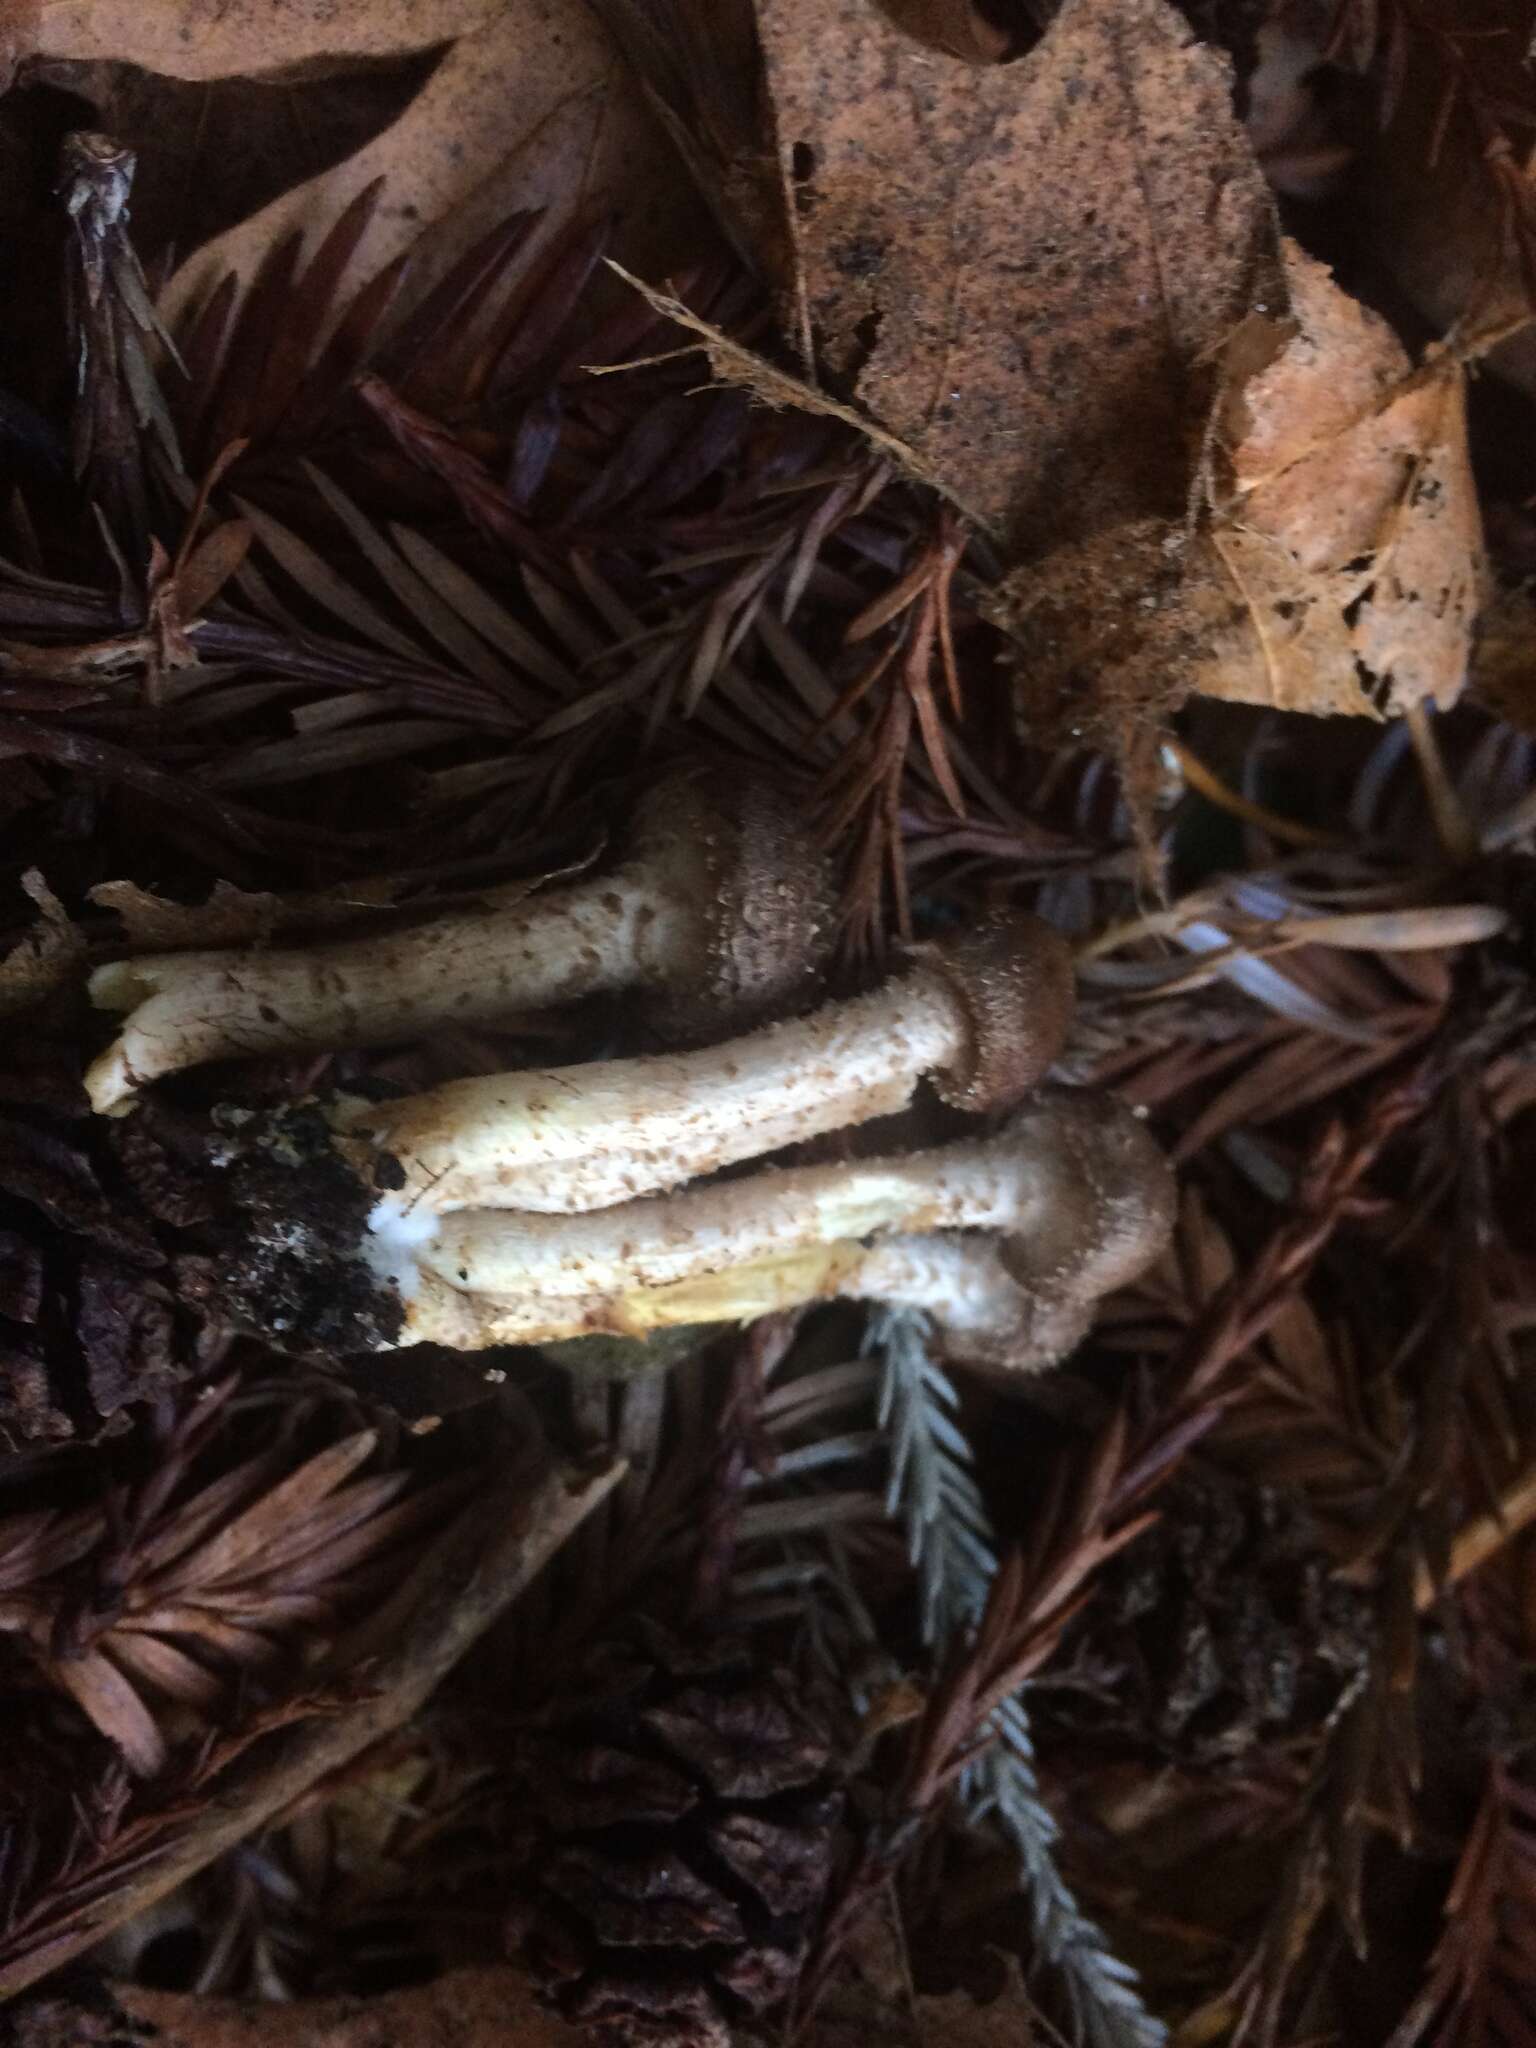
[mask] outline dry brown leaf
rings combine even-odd
[[[386,56],[471,33],[485,25],[503,5],[503,0],[366,0],[340,7],[335,0],[45,0],[36,14],[35,47],[51,54],[65,54],[87,61],[128,58],[148,68],[185,79],[208,80],[239,73],[272,72],[326,59]]]
[[[120,916],[125,941],[135,949],[217,948],[266,944],[276,933],[299,928],[325,930],[367,921],[375,913],[392,908],[401,886],[385,878],[354,882],[341,891],[285,895],[247,891],[219,880],[203,904],[185,905],[157,895],[126,879],[94,885],[86,894],[93,904]]]
[[[354,254],[355,275],[369,275],[415,244],[425,224],[444,224],[414,265],[409,289],[422,291],[473,238],[519,207],[551,206],[559,216],[645,193],[643,218],[653,239],[659,222],[690,218],[694,201],[674,157],[592,11],[569,0],[327,0],[55,0],[41,9],[31,47],[40,58],[89,64],[122,59],[172,78],[208,81],[236,76],[312,79],[368,59],[401,58],[448,45],[441,61],[398,119],[334,169],[300,183],[198,252],[171,283],[166,311],[173,316],[227,269],[249,278],[274,245],[295,229],[318,237],[374,177],[386,178],[385,195]]]
[[[1183,510],[1213,383],[1214,355],[1271,274],[1275,234],[1268,190],[1231,108],[1228,69],[1165,0],[1069,0],[1040,44],[1018,64],[980,68],[940,55],[903,34],[867,0],[762,0],[759,17],[784,179],[794,200],[800,279],[786,281],[832,375],[987,521],[1012,556],[1027,556],[1146,513],[1175,519]]]
[[[1191,691],[1315,713],[1382,713],[1455,698],[1463,683],[1482,584],[1480,529],[1467,455],[1462,370],[1448,355],[1415,370],[1388,326],[1338,289],[1325,269],[1277,237],[1265,182],[1231,107],[1228,68],[1163,0],[1070,0],[1035,50],[1018,64],[978,70],[915,44],[867,0],[761,0],[762,32],[786,184],[795,199],[799,314],[832,374],[950,495],[981,517],[1015,563],[993,615],[1023,640],[1033,706],[1118,729]]]
[[[1231,636],[1220,636],[1190,681],[1207,694],[1313,712],[1400,711],[1419,701],[1452,702],[1463,686],[1483,579],[1480,521],[1467,447],[1463,371],[1453,357],[1439,356],[1416,372],[1386,323],[1341,292],[1324,267],[1289,244],[1285,250],[1290,318],[1257,315],[1227,353],[1234,367],[1217,420],[1231,488],[1213,493],[1209,537],[1249,616]],[[1247,351],[1256,344],[1264,367],[1249,371]]]
[[[1188,520],[1137,520],[1106,530],[1010,577],[994,612],[1000,624],[1018,633],[1038,671],[1048,673],[1074,713],[1096,703],[1124,717],[1147,705],[1175,702],[1188,691],[1311,713],[1384,715],[1426,701],[1449,706],[1464,686],[1484,580],[1480,520],[1467,451],[1463,371],[1447,354],[1415,370],[1386,323],[1341,292],[1324,267],[1287,242],[1283,247],[1287,292],[1234,330],[1222,352],[1223,379],[1200,496]]]

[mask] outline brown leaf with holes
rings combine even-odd
[[[1447,707],[1463,686],[1482,589],[1481,526],[1467,448],[1463,372],[1450,357],[1434,357],[1416,372],[1385,322],[1340,291],[1323,266],[1287,244],[1290,317],[1257,312],[1227,350],[1232,372],[1216,421],[1226,480],[1217,479],[1210,495],[1209,541],[1248,615],[1217,640],[1190,680],[1207,694],[1314,713],[1402,710],[1426,699]]]
[[[985,67],[943,55],[901,31],[869,0],[761,0],[760,23],[783,175],[794,202],[799,277],[786,281],[790,330],[807,325],[827,370],[989,524],[1014,559],[1140,515],[1180,516],[1214,385],[1213,356],[1272,272],[1274,233],[1269,193],[1231,106],[1227,68],[1165,0],[1069,0],[1040,44],[1017,64]]]
[[[1223,374],[1194,511],[1180,519],[1144,518],[1111,526],[1008,578],[994,614],[1019,640],[1035,673],[1049,675],[1071,716],[1093,700],[1110,716],[1132,717],[1146,705],[1176,703],[1187,691],[1314,714],[1388,714],[1425,702],[1449,706],[1465,681],[1484,583],[1480,517],[1467,449],[1463,371],[1452,358],[1436,356],[1416,371],[1386,323],[1343,293],[1323,266],[1286,242],[1284,291],[1234,330],[1220,354]]]
[[[936,52],[937,8],[912,6],[920,44],[868,0],[762,0],[762,32],[784,177],[795,204],[798,269],[784,296],[830,374],[995,536],[1014,564],[992,615],[1021,642],[1032,707],[1119,730],[1194,691],[1282,708],[1381,715],[1427,700],[1448,705],[1461,689],[1482,587],[1480,532],[1466,446],[1463,377],[1449,356],[1415,368],[1385,322],[1340,291],[1325,268],[1277,237],[1267,187],[1232,106],[1227,66],[1164,0],[1069,0],[1035,50],[1017,64],[979,67]]]

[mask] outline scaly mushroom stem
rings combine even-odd
[[[1018,1371],[1035,1371],[1058,1361],[1085,1334],[1095,1299],[1037,1302],[1007,1268],[1004,1242],[988,1234],[934,1233],[888,1237],[868,1245],[852,1239],[805,1249],[775,1260],[615,1296],[498,1298],[465,1293],[429,1275],[408,1307],[401,1343],[431,1342],[464,1352],[511,1344],[545,1344],[583,1335],[605,1334],[642,1337],[664,1328],[750,1319],[820,1299],[871,1300],[925,1310],[934,1316],[950,1354],[962,1362]]]
[[[698,1052],[469,1078],[390,1104],[343,1102],[332,1113],[338,1148],[366,1184],[384,1187],[376,1227],[386,1235],[392,1218],[474,1207],[569,1213],[607,1207],[805,1139],[903,1109],[925,1075],[951,1104],[981,1111],[1008,1108],[1041,1078],[1063,1042],[1073,1004],[1071,957],[1058,935],[1034,918],[1009,913],[958,939],[922,949],[912,967],[872,993]]]
[[[481,1294],[500,1296],[577,1297],[653,1289],[707,1273],[771,1263],[813,1247],[888,1233],[964,1228],[1019,1232],[1041,1226],[1043,1206],[1058,1194],[1052,1163],[1029,1147],[1039,1115],[1024,1115],[1000,1135],[898,1157],[766,1171],[745,1179],[697,1184],[668,1198],[633,1201],[574,1216],[471,1209],[444,1215],[416,1255],[421,1271]],[[1076,1105],[1069,1095],[1053,1102],[1053,1113],[1071,1116]]]
[[[1112,1099],[1053,1092],[1031,1103],[1000,1136],[889,1160],[789,1170],[587,1215],[550,1217],[471,1211],[441,1220],[399,1279],[405,1313],[399,1342],[433,1341],[464,1351],[502,1343],[541,1343],[597,1332],[635,1336],[678,1324],[744,1319],[822,1297],[876,1298],[934,1312],[953,1355],[970,1361],[1026,1371],[1054,1361],[1082,1336],[1096,1299],[1139,1273],[1165,1244],[1174,1212],[1167,1164],[1136,1117]]]
[[[90,978],[90,996],[99,1009],[127,1013],[120,1035],[90,1068],[85,1085],[96,1110],[120,1115],[130,1108],[136,1091],[155,1079],[211,1060],[363,1046],[419,1037],[444,1024],[489,1024],[517,1013],[623,989],[642,991],[651,1023],[677,1039],[739,1029],[803,999],[823,963],[832,926],[825,862],[809,850],[787,798],[761,784],[691,768],[664,776],[636,813],[630,857],[613,871],[527,895],[504,907],[455,914],[412,929],[307,948],[152,955],[105,965]]]

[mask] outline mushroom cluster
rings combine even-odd
[[[1171,1174],[1137,1117],[1112,1098],[1044,1085],[1071,1023],[1074,972],[1068,948],[1047,924],[1013,911],[909,952],[899,971],[871,992],[809,1008],[833,929],[828,878],[785,797],[692,768],[663,777],[633,823],[627,857],[609,869],[395,934],[287,950],[169,954],[114,962],[92,977],[91,998],[124,1020],[87,1079],[98,1112],[129,1115],[154,1083],[196,1064],[255,1054],[377,1045],[619,990],[669,1049],[632,1057],[469,1077],[387,1102],[338,1095],[302,1106],[303,1145],[293,1123],[248,1118],[242,1144],[305,1175],[321,1151],[327,1227],[307,1226],[299,1199],[281,1233],[281,1258],[347,1267],[329,1296],[368,1300],[355,1334],[374,1346],[429,1341],[466,1351],[594,1334],[634,1336],[835,1297],[874,1299],[928,1310],[957,1361],[1028,1371],[1056,1361],[1080,1339],[1100,1296],[1136,1276],[1164,1245],[1172,1218]],[[804,1163],[795,1148],[907,1110],[924,1087],[986,1126],[942,1145],[905,1151],[845,1140],[839,1162]]]

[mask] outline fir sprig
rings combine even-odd
[[[903,1524],[920,1591],[921,1628],[926,1645],[940,1656],[978,1623],[998,1568],[995,1541],[958,1414],[958,1392],[934,1355],[929,1318],[911,1310],[881,1309],[871,1317],[865,1344],[882,1362],[879,1415],[890,1446],[889,1513]],[[998,1737],[960,1778],[960,1800],[974,1825],[990,1821],[1004,1831],[1018,1854],[1040,1954],[1062,1975],[1078,2039],[1098,2048],[1151,2048],[1166,2040],[1166,2029],[1142,2004],[1134,1972],[1110,1952],[1102,1933],[1083,1911],[1058,1867],[1055,1851],[1060,1829],[1041,1796],[1029,1719],[1021,1692],[997,1707],[990,1722]]]

